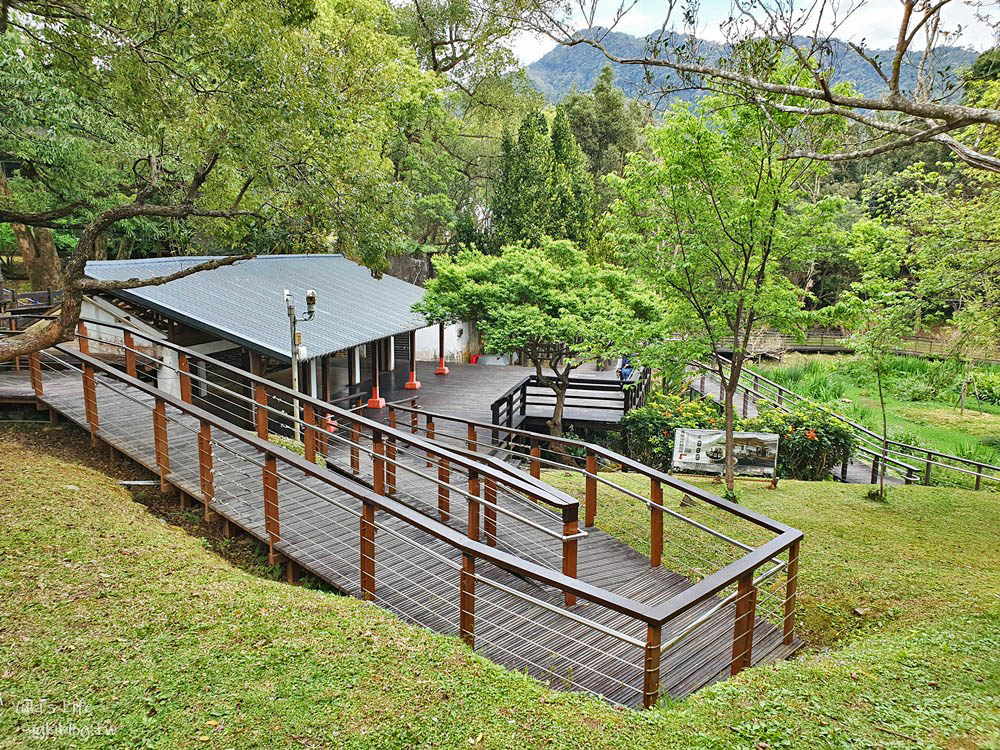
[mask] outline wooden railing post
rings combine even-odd
[[[460,583],[460,637],[470,648],[474,648],[475,644],[474,632],[475,628],[475,558],[467,553],[463,553]]]
[[[787,645],[791,643],[794,637],[794,624],[796,604],[798,557],[800,541],[795,541],[789,548],[788,565],[786,571],[786,590],[784,608],[783,630],[784,636],[783,642]]]
[[[495,425],[500,425],[500,410],[498,402],[491,405],[491,423]],[[491,440],[494,445],[499,444],[499,430],[495,428],[491,432]]]
[[[521,416],[526,416],[527,398],[527,391],[528,381],[524,381],[521,385],[519,392],[520,403],[519,404],[519,412]],[[512,426],[512,421],[508,421],[508,426]],[[513,396],[511,396],[511,404]]]
[[[663,542],[663,511],[661,507],[650,506],[650,561],[651,567],[658,567],[662,564]],[[658,506],[663,506],[662,486],[657,479],[651,479],[651,502]]]
[[[418,421],[419,415],[415,410],[410,412],[411,434],[417,434],[419,428]],[[414,399],[411,403],[411,408],[416,409],[416,400]]]
[[[276,543],[280,541],[280,529],[278,495],[278,479],[275,455],[268,453],[265,457],[265,462],[262,473],[263,478],[265,529],[268,535],[268,543],[269,547],[268,564],[273,566],[279,562],[278,554],[275,549]]]
[[[360,473],[360,454],[359,450],[360,434],[360,426],[358,422],[352,421],[349,431],[350,449],[350,465],[353,476],[358,476]]]
[[[161,399],[157,398],[154,405],[153,418],[154,448],[157,467],[160,478],[160,486],[161,492],[167,493],[170,487],[167,477],[169,473],[169,452],[165,402]]]
[[[495,508],[497,501],[497,487],[495,478],[487,476],[484,482],[484,531],[486,538],[486,543],[490,546],[496,546],[497,524],[497,517]]]
[[[925,463],[923,479],[923,485],[929,486],[931,481],[932,457],[930,452],[927,453],[927,458]]]
[[[845,483],[847,482],[847,478],[849,462],[850,457],[849,453],[845,453],[841,467],[841,481]]]
[[[198,454],[200,487],[202,498],[205,522],[210,522],[216,518],[216,514],[209,508],[214,498],[214,484],[213,461],[210,424],[202,419],[198,435]]]
[[[366,600],[373,600],[375,596],[375,506],[364,500],[360,525],[360,578],[362,597]]]
[[[97,399],[95,371],[93,367],[87,364],[83,364],[83,381],[85,408],[86,418],[91,436],[91,445],[96,446],[98,441],[99,417]]]
[[[386,457],[386,492],[390,495],[395,494],[396,490],[396,476],[397,468],[396,464],[397,446],[396,436],[387,436],[386,441],[386,449],[385,453]],[[394,430],[397,426],[395,411],[391,406],[389,412],[389,427]]]
[[[16,355],[13,359],[13,363],[15,372],[19,372],[21,369],[21,357]],[[12,333],[17,331],[17,318],[11,318],[9,324],[9,328]],[[15,294],[15,300],[16,298],[16,292]],[[79,324],[82,326],[83,324]]]
[[[873,457],[871,474],[870,483],[874,485],[878,483],[879,469],[879,456],[877,455]]]
[[[539,459],[541,454],[539,442],[536,438],[531,438],[530,454],[531,458],[529,465],[530,475],[534,478],[538,479],[540,476],[540,464]]]
[[[586,452],[586,470],[587,474],[585,482],[586,486],[585,495],[585,527],[591,527],[595,524],[597,501],[597,456],[589,447]]]
[[[514,423],[513,415],[514,407],[514,400],[513,393],[509,393],[506,400],[506,426],[512,427]],[[525,406],[525,398],[522,396],[521,406]]]
[[[467,427],[467,449],[472,452],[477,452],[478,445],[477,434],[475,426],[470,423]]]
[[[975,481],[975,490],[977,491],[981,490],[982,474],[983,469],[982,466],[977,466],[977,469]]]
[[[89,354],[90,352],[87,325],[81,320],[79,320],[77,325],[78,349],[83,354]],[[16,321],[12,321],[12,326],[14,325]]]
[[[257,436],[261,439],[267,441],[269,433],[268,418],[268,402],[266,386],[262,383],[254,382],[254,399],[256,406],[254,411]]]
[[[36,351],[30,353],[28,356],[31,386],[35,395],[36,399],[43,395],[43,389],[42,376],[40,364],[40,353]]]
[[[445,522],[449,521],[450,503],[450,491],[448,485],[450,478],[449,462],[447,458],[441,457],[438,461],[438,506],[440,521]]]
[[[425,420],[425,435],[428,440],[435,440],[435,423],[430,415],[426,415]],[[427,458],[426,465],[431,468],[434,464],[434,454],[427,450]]]
[[[467,531],[469,538],[478,541],[480,534],[480,507],[478,498],[480,494],[480,482],[478,472],[470,470],[468,477],[468,493],[469,491],[467,514]]]
[[[647,638],[644,655],[643,704],[643,708],[652,708],[659,699],[660,689],[661,649],[661,625],[647,625]]]
[[[178,370],[180,386],[181,398],[185,403],[192,403],[192,392],[190,372],[190,364],[186,354],[180,353],[178,356]]]
[[[749,571],[738,580],[734,624],[731,670],[731,676],[735,676],[751,665],[753,637],[757,591],[753,583],[754,571]]]
[[[125,352],[126,373],[132,377],[137,377],[136,358],[135,344],[133,335],[129,332],[125,331],[123,337]]]
[[[383,496],[386,495],[385,482],[385,446],[383,438],[383,434],[379,431],[375,430],[372,434],[373,450],[372,462],[373,468],[373,486],[375,493]]]
[[[311,463],[316,463],[317,457],[317,435],[316,426],[315,409],[312,403],[306,402],[303,405],[303,420],[304,424],[303,428],[304,458]]]
[[[562,571],[565,576],[575,578],[577,574],[578,538],[567,539],[568,536],[575,536],[579,531],[578,509],[576,505],[563,508],[563,532],[562,555]],[[573,606],[576,602],[576,596],[569,592],[564,592],[565,606]]]

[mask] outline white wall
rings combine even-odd
[[[164,338],[163,333],[119,309],[112,304],[99,298],[84,298],[81,309],[81,317],[129,326],[154,338]],[[171,349],[155,346],[149,341],[136,336],[135,348],[164,363],[157,370],[157,387],[176,397],[180,397],[177,353]],[[90,324],[87,326],[88,336],[99,341],[90,341],[90,349],[92,354],[105,354],[111,356],[123,356],[123,333],[119,329]],[[109,342],[103,346],[100,341]]]
[[[467,362],[470,354],[478,352],[478,337],[475,332],[474,325],[465,321],[445,327],[445,360],[452,362]],[[420,361],[437,361],[439,344],[439,327],[435,325],[420,329],[416,333],[416,359]]]

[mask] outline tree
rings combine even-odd
[[[612,22],[606,28],[595,28],[600,0],[583,0],[555,8],[538,3],[530,15],[534,28],[566,46],[590,45],[616,64],[643,66],[648,72],[667,69],[678,76],[677,89],[740,92],[745,102],[784,108],[786,112],[818,117],[843,117],[867,126],[858,132],[862,141],[837,151],[802,149],[788,153],[787,158],[809,158],[836,162],[868,157],[921,142],[934,142],[948,147],[958,158],[975,168],[1000,173],[999,152],[956,137],[972,125],[995,129],[1000,123],[1000,111],[995,104],[975,106],[957,102],[949,96],[960,83],[936,70],[934,51],[939,39],[956,37],[955,30],[947,28],[941,14],[958,0],[902,0],[897,39],[891,58],[885,61],[869,53],[863,45],[850,44],[851,50],[868,64],[886,87],[882,96],[864,96],[851,89],[830,85],[831,52],[839,43],[833,36],[848,18],[873,2],[866,0],[845,4],[824,0],[805,6],[768,0],[741,0],[721,29],[726,37],[727,53],[720,61],[708,62],[701,56],[697,30],[706,23],[699,16],[699,5],[669,2],[660,30],[649,39],[646,55],[624,59],[610,52],[601,40],[636,7],[636,2],[619,3]],[[811,76],[806,82],[783,79],[778,62],[783,54],[798,61]],[[900,72],[906,66],[917,67],[917,84],[911,92],[902,88]],[[978,11],[980,23],[997,26],[981,4]],[[775,101],[775,97],[796,97],[797,103]],[[684,35],[671,30],[676,21],[685,29]]]
[[[827,312],[831,317],[849,325],[852,331],[850,342],[856,353],[875,375],[882,424],[877,497],[885,500],[885,477],[888,455],[888,423],[885,399],[885,381],[890,371],[888,359],[899,346],[903,336],[912,331],[919,315],[920,303],[903,271],[899,248],[884,225],[879,220],[862,220],[855,226],[851,243],[854,260],[863,273],[861,279],[842,295],[841,300]]]
[[[808,131],[796,117],[777,112],[782,130],[775,129],[772,116],[758,108],[719,98],[703,100],[694,110],[678,106],[648,138],[653,158],[633,155],[623,178],[610,180],[621,197],[612,205],[605,232],[617,260],[662,294],[671,308],[674,333],[683,341],[661,343],[659,357],[670,358],[678,346],[697,342],[703,354],[709,354],[724,391],[727,489],[734,491],[733,400],[755,335],[763,329],[797,330],[803,320],[802,305],[807,292],[792,285],[788,272],[800,266],[809,253],[811,238],[829,218],[825,211],[799,211],[803,184],[818,163],[783,160],[794,138],[819,138],[824,134]],[[723,350],[731,344],[732,355],[727,359]]]
[[[102,254],[107,235],[115,231],[141,232],[176,225],[188,228],[183,238],[234,254],[230,259],[194,267],[193,272],[236,260],[261,237],[277,237],[285,249],[337,247],[379,271],[400,239],[394,208],[400,195],[383,150],[392,120],[391,105],[421,74],[404,42],[382,30],[389,20],[389,9],[374,0],[344,4],[311,0],[195,2],[191,0],[96,0],[87,4],[4,2],[0,14],[0,153],[6,163],[7,193],[0,196],[0,221],[30,228],[37,242],[40,230],[57,229],[79,233],[64,270],[64,299],[57,321],[0,342],[0,360],[46,347],[71,335],[85,293],[163,282],[166,278],[112,284],[85,279],[85,262]]]
[[[591,241],[596,200],[586,160],[570,129],[565,113],[557,109],[551,127],[541,112],[529,113],[521,122],[516,139],[508,132],[504,133],[500,154],[501,165],[496,180],[492,205],[492,228],[498,245],[518,243],[540,244],[543,237],[569,239],[584,247]]]
[[[437,256],[434,261],[436,277],[427,283],[424,299],[413,308],[434,322],[475,321],[486,353],[506,353],[524,349],[534,368],[540,384],[553,390],[556,402],[548,425],[552,435],[562,435],[565,400],[571,371],[585,361],[633,352],[641,341],[658,336],[661,310],[657,296],[619,269],[603,264],[590,264],[585,254],[568,241],[543,238],[538,247],[512,245],[504,247],[499,255],[487,255],[475,250],[462,250],[455,256]]]
[[[574,90],[560,103],[560,109],[565,112],[574,136],[582,151],[586,155],[599,199],[599,210],[603,211],[613,198],[613,194],[602,178],[608,174],[623,174],[628,154],[642,149],[642,130],[653,122],[650,106],[636,100],[629,100],[622,90],[614,85],[614,74],[610,65],[605,65],[590,91],[585,93]]]

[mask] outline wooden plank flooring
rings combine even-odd
[[[480,561],[476,591],[476,651],[505,666],[525,671],[559,688],[591,691],[620,704],[635,706],[641,701],[643,649],[560,614],[562,594]],[[448,546],[383,512],[376,517],[376,603],[412,623],[451,635],[458,633],[459,556]],[[320,481],[284,468],[279,486],[281,538],[276,550],[346,594],[359,596],[359,502]],[[592,528],[580,543],[579,578],[645,602],[659,603],[693,585],[688,578],[663,568],[650,569],[647,559],[608,534]],[[214,430],[213,445],[216,496],[210,508],[260,539],[265,539],[260,453],[237,439]],[[734,612],[730,605],[718,612],[704,625],[663,654],[663,691],[677,698],[728,675]],[[140,464],[155,470],[152,419],[153,397],[105,376],[98,376],[99,437]],[[168,407],[169,481],[192,497],[200,498],[197,456],[197,422]],[[558,567],[560,541],[498,514],[498,546],[552,567]],[[81,381],[78,373],[45,371],[43,403],[83,427],[86,423]],[[759,618],[755,625],[753,663],[769,662],[788,657],[801,643],[785,646],[777,627]],[[436,491],[430,482],[400,468],[397,498],[431,515],[436,507]],[[587,619],[642,641],[645,637],[645,625],[583,601],[570,610]],[[554,528],[551,518],[541,509],[503,497],[521,515]],[[708,601],[663,630],[664,641],[710,608]],[[349,471],[347,448],[337,445],[330,453],[330,461]],[[451,524],[464,530],[464,503],[453,498]],[[400,453],[399,460],[411,469],[426,471],[421,456]],[[362,481],[370,474],[370,462],[362,460]],[[500,585],[528,598],[505,592]]]
[[[388,402],[406,402],[416,397],[421,408],[475,421],[491,422],[491,404],[509,389],[534,372],[532,367],[448,363],[449,375],[435,375],[436,362],[417,362],[417,378],[421,385],[421,389],[413,391],[404,389],[409,375],[403,363],[398,363],[395,371],[382,373],[379,380],[380,394]],[[592,408],[566,407],[564,418],[569,422],[577,421],[616,424],[622,417],[622,400],[610,399],[592,402]],[[355,393],[362,394],[367,398],[370,393],[371,379],[367,378],[356,388],[344,388],[331,395],[334,400]],[[542,421],[551,417],[551,407],[531,406],[526,411],[526,418]],[[599,379],[614,379],[614,372],[597,372],[590,370],[574,371],[574,376]],[[385,410],[365,410],[364,415],[379,419],[385,419]]]

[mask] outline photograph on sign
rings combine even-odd
[[[726,460],[725,432],[717,430],[689,429],[675,429],[672,467],[674,471],[707,473],[720,475],[724,473]],[[775,477],[779,438],[776,433],[734,432],[734,474],[754,476]]]

